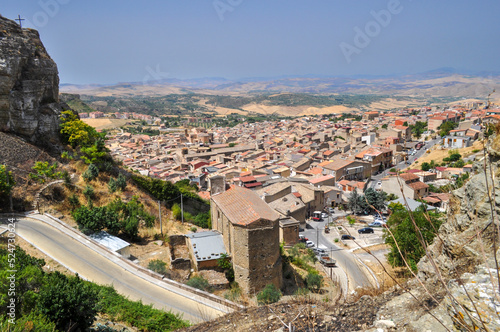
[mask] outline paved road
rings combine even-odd
[[[324,249],[331,253],[331,257],[337,261],[337,265],[346,273],[349,280],[349,286],[348,284],[349,291],[355,290],[358,287],[373,287],[374,285],[366,274],[367,270],[360,265],[353,253],[338,246],[331,242],[324,236],[323,231],[327,220],[319,222],[310,222],[309,224],[311,228],[307,228],[300,234],[303,234],[312,241],[319,247]]]
[[[111,260],[57,229],[43,222],[27,218],[19,218],[16,227],[17,235],[34,244],[45,253],[86,279],[104,285],[113,285],[117,291],[133,300],[140,300],[157,308],[180,314],[185,319],[194,323],[212,319],[226,313],[228,309],[217,303],[200,297],[181,289],[166,289],[161,281],[153,278],[139,271],[133,273],[119,265],[120,258],[111,256]],[[87,239],[81,238],[81,241],[89,243]]]

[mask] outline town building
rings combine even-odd
[[[235,273],[235,280],[246,294],[253,294],[259,292],[268,284],[274,284],[277,288],[281,288],[282,272],[282,265],[279,247],[280,243],[279,228],[279,214],[272,209],[254,192],[245,188],[236,186],[228,190],[211,197],[211,208],[212,228],[222,234],[226,251],[231,257]]]

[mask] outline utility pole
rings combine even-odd
[[[161,202],[162,201],[158,200],[159,215],[160,227],[160,231],[163,236],[162,227],[162,222],[161,207]]]
[[[183,216],[183,196],[181,192],[181,222],[182,224],[184,219]]]
[[[319,247],[319,233],[320,229],[318,228],[316,228],[317,237],[316,246],[318,249]]]

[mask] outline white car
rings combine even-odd
[[[314,242],[313,242],[309,240],[310,241],[306,241],[306,247],[310,248],[315,247],[315,246]]]
[[[326,213],[322,213],[321,216],[322,219],[327,219],[328,218],[328,214]]]

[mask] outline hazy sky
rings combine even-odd
[[[19,14],[26,19],[24,26],[38,29],[44,44],[58,65],[61,83],[109,83],[139,81],[162,78],[223,77],[233,79],[245,77],[269,77],[285,75],[378,75],[422,72],[444,67],[476,71],[500,71],[500,1],[496,0],[308,0],[147,0],[139,1],[117,0],[1,0],[0,14],[13,20]]]

